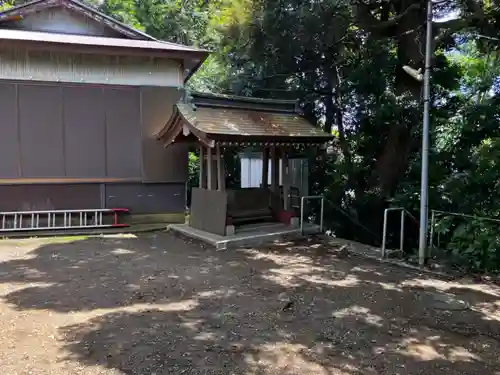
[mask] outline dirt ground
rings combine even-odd
[[[0,367],[2,375],[47,374],[148,374],[234,374],[257,375],[283,374],[320,375],[443,374],[500,375],[500,288],[461,281],[449,282],[354,257],[342,257],[335,251],[310,242],[277,244],[266,248],[216,251],[165,233],[133,237],[11,240],[0,242]]]

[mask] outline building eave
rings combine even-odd
[[[44,9],[61,6],[74,11],[82,13],[100,23],[113,29],[123,35],[129,38],[134,39],[150,40],[155,41],[157,39],[143,32],[125,24],[101,12],[93,7],[76,0],[35,0],[8,9],[0,13],[0,22],[9,21],[16,17],[23,17],[29,14],[38,12]]]
[[[197,59],[201,60],[207,57],[208,51],[167,42],[157,41],[130,40],[115,38],[74,35],[60,34],[41,32],[10,30],[3,30],[0,34],[0,48],[23,48],[62,51],[76,53],[107,54],[122,55],[134,55],[183,59]]]

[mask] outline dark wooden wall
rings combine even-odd
[[[58,178],[92,178],[137,179],[149,182],[184,182],[187,177],[187,148],[182,145],[175,145],[166,149],[156,139],[156,135],[167,121],[174,105],[182,93],[176,88],[146,88],[58,84],[34,84],[1,82],[0,88],[0,184],[6,179],[33,178],[45,179]]]
[[[2,114],[0,132],[0,179],[19,178],[106,178],[138,178],[142,177],[140,98],[139,88],[98,88],[83,86],[0,83],[0,110]]]
[[[186,146],[181,145],[165,148],[156,139],[156,134],[168,120],[173,106],[183,92],[175,88],[149,88],[13,82],[0,82],[0,211],[22,210],[92,208],[116,206],[126,207],[141,213],[166,212],[182,212],[185,207],[185,183],[188,171],[187,165],[188,157]]]
[[[179,213],[185,212],[185,185],[177,183],[161,183],[155,184],[133,183],[113,183],[105,184],[89,183],[85,184],[74,183],[29,184],[0,185],[0,212],[13,211],[56,210],[111,208],[126,207],[134,214]]]

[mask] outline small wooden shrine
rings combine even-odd
[[[175,142],[189,142],[199,147],[200,163],[199,187],[192,190],[189,225],[194,228],[215,234],[225,236],[234,234],[235,226],[251,222],[270,220],[290,224],[294,215],[290,205],[290,186],[288,176],[288,157],[299,147],[306,148],[323,146],[332,140],[332,136],[315,127],[299,114],[296,102],[292,101],[260,99],[209,94],[192,94],[187,103],[177,104],[169,121],[158,135],[158,139],[167,147]],[[263,157],[262,184],[259,188],[249,188],[227,189],[226,184],[226,168],[223,155],[226,149],[246,147],[261,148]],[[282,159],[282,186],[279,185],[279,163]],[[271,181],[269,187],[267,177],[271,171]]]

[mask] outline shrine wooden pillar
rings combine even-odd
[[[262,168],[262,188],[266,188],[268,187],[269,173],[269,149],[265,146],[264,146],[262,154],[262,163],[263,161]]]
[[[216,158],[217,180],[217,188],[220,192],[226,190],[225,181],[225,167],[223,158],[221,154],[220,146],[218,143],[216,146]]]
[[[290,209],[290,202],[289,197],[290,189],[289,166],[289,161],[287,153],[285,148],[282,148],[282,174],[283,196],[283,207],[286,212]]]
[[[206,182],[205,153],[205,148],[202,144],[199,147],[199,188],[205,188],[206,186]]]
[[[276,193],[278,192],[279,188],[279,155],[277,147],[274,144],[271,148],[271,190]]]
[[[214,190],[214,170],[212,152],[212,148],[208,147],[207,148],[207,162],[206,160],[207,168],[207,190]]]

